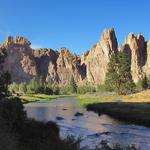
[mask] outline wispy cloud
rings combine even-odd
[[[32,45],[31,43],[31,48],[35,49],[42,48],[42,46],[38,44],[33,43]]]

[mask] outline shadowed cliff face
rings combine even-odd
[[[91,50],[83,55],[81,57],[81,63],[86,65],[86,77],[88,82],[91,82],[95,84],[103,84],[105,80],[105,76],[107,71],[107,67],[111,54],[116,53],[117,51],[118,46],[117,41],[115,34],[115,33],[114,29],[107,29],[109,30],[105,30],[102,35],[99,42],[93,46]]]
[[[36,63],[37,73],[38,71],[38,76],[42,76],[43,77],[48,81],[58,82],[59,80],[57,72],[57,66],[56,62],[58,58],[59,54],[58,52],[51,49],[45,49],[47,48],[43,49],[45,48],[41,49],[38,49],[33,51],[34,59]]]
[[[139,33],[136,37],[133,33],[130,33],[126,39],[124,43],[124,44],[121,45],[119,49],[121,51],[123,51],[128,55],[129,59],[130,63],[131,61],[131,67],[132,77],[134,81],[135,82],[136,82],[140,79],[141,79],[144,73],[143,71],[143,67],[145,64],[147,59],[147,55],[146,44],[144,37],[140,34]]]
[[[16,39],[12,38],[14,37],[9,36],[0,47],[2,47],[6,49],[7,53],[7,57],[4,64],[4,69],[9,71],[11,73],[11,77],[13,81],[17,82],[26,81],[30,80],[32,77],[37,75],[37,71],[36,64],[34,60],[34,58],[32,54],[32,49],[30,48],[30,44],[31,44],[28,40],[22,37],[16,37]]]
[[[136,37],[133,33],[130,33],[124,43],[118,48],[117,40],[114,29],[109,29],[104,31],[98,43],[94,45],[91,49],[80,56],[75,55],[70,53],[66,48],[61,48],[60,52],[45,48],[38,49],[34,50],[30,47],[31,43],[23,37],[16,37],[15,39],[11,36],[8,37],[0,47],[6,49],[8,55],[5,61],[4,65],[4,69],[9,71],[12,77],[12,81],[18,82],[28,82],[32,77],[36,76],[40,77],[41,76],[45,78],[49,82],[54,82],[63,85],[67,84],[70,80],[72,75],[77,83],[82,84],[88,81],[93,84],[103,84],[105,80],[105,76],[107,71],[107,67],[110,57],[113,53],[117,53],[118,51],[122,51],[126,52],[128,56],[131,63],[131,68],[133,80],[136,82],[146,73],[149,77],[150,73],[150,42],[146,42],[143,36],[139,33]]]

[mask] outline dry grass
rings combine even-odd
[[[137,93],[126,96],[123,96],[122,98],[124,102],[150,102],[150,90],[147,90]]]
[[[147,91],[144,91],[137,93],[125,96],[123,96],[117,95],[113,93],[108,93],[108,92],[92,94],[78,95],[77,98],[79,101],[81,106],[86,106],[88,104],[103,102],[143,102],[147,103],[150,102],[150,90],[145,90]]]

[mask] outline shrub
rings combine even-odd
[[[83,94],[96,92],[96,88],[94,86],[88,85],[82,85],[84,86],[79,86],[77,89],[77,93],[79,94]]]
[[[44,94],[51,95],[53,94],[53,92],[51,88],[47,87],[45,87],[44,90]]]
[[[72,75],[69,85],[69,91],[72,93],[77,93],[77,85]]]
[[[70,94],[70,90],[69,85],[65,85],[67,86],[62,86],[60,89],[60,94],[64,94],[65,95]]]
[[[27,92],[27,87],[26,83],[20,83],[19,86],[19,93],[22,94],[26,94]]]
[[[149,88],[149,80],[148,80],[146,75],[144,75],[144,77],[137,82],[136,85],[136,90],[139,91],[145,90]]]
[[[8,88],[10,92],[14,94],[19,92],[19,85],[14,82],[11,84],[10,84]]]
[[[98,93],[99,92],[103,92],[107,91],[106,86],[105,84],[101,84],[103,85],[98,85],[97,88]]]
[[[13,131],[17,131],[21,130],[22,127],[24,122],[26,119],[26,114],[24,110],[23,109],[23,105],[20,99],[16,97],[14,98],[7,99],[0,101],[0,117],[5,120],[6,126],[9,130],[13,132]]]

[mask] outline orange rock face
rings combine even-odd
[[[111,54],[116,53],[117,51],[118,46],[117,41],[115,34],[114,29],[108,29],[110,30],[105,30],[102,35],[99,42],[95,45],[93,47],[89,52],[81,56],[81,63],[86,65],[86,75],[87,81],[92,83],[95,84],[103,84],[105,80],[105,76],[107,71],[107,67]]]
[[[59,83],[62,84],[69,83],[67,82],[71,79],[72,75],[76,81],[77,82],[78,82],[84,79],[85,78],[84,71],[86,70],[82,70],[81,62],[80,58],[75,55],[70,53],[66,48],[62,48],[60,52],[59,56],[57,60],[57,71],[59,78]]]
[[[94,45],[91,49],[80,56],[71,53],[65,48],[61,48],[60,52],[52,50],[53,49],[43,48],[34,50],[30,47],[31,43],[26,39],[24,37],[18,36],[15,39],[10,35],[5,42],[0,46],[6,49],[8,55],[5,61],[4,65],[4,69],[9,71],[12,77],[12,81],[19,82],[28,82],[32,77],[36,76],[40,77],[41,76],[45,78],[49,82],[57,83],[61,85],[67,84],[70,80],[72,75],[77,83],[82,84],[86,82],[90,82],[90,83],[95,85],[104,83],[108,65],[110,58],[113,53],[117,53],[119,51],[124,51],[128,56],[131,63],[131,68],[133,80],[136,82],[143,77],[144,73],[145,74],[150,77],[150,42],[146,42],[143,36],[139,33],[136,37],[133,33],[130,33],[123,44],[118,48],[117,40],[114,29],[109,29],[104,31],[98,43]]]
[[[9,71],[11,74],[12,81],[19,82],[25,81],[23,82],[29,81],[32,77],[37,75],[37,71],[36,66],[33,55],[32,54],[32,50],[30,47],[30,42],[26,39],[22,37],[16,37],[16,39],[13,39],[13,37],[9,36],[7,40],[2,44],[0,48],[3,47],[6,49],[8,57],[7,55],[7,57],[4,64],[4,69]]]
[[[142,69],[145,64],[147,55],[146,53],[147,53],[146,47],[146,43],[144,37],[140,34],[139,33],[136,37],[133,33],[130,33],[125,41],[125,43],[120,47],[120,51],[122,51],[126,52],[128,56],[131,63],[131,69],[132,77],[134,81],[135,82],[139,82],[137,81],[143,77],[143,69]]]

